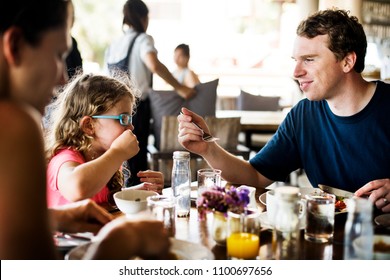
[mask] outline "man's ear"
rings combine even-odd
[[[354,52],[349,52],[345,57],[342,62],[343,64],[343,69],[345,73],[349,72],[353,69],[356,62],[356,53]]]
[[[89,116],[84,116],[80,121],[80,126],[82,131],[88,135],[91,136],[93,136],[95,132],[94,130],[94,126],[93,119]]]
[[[8,64],[12,65],[16,65],[21,62],[20,61],[20,53],[21,47],[23,43],[25,41],[23,37],[23,33],[21,29],[17,27],[12,27],[8,29],[7,29],[3,35],[3,47],[5,59],[7,60]]]

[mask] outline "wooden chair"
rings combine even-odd
[[[154,144],[148,146],[148,152],[150,156],[151,166],[152,170],[159,170],[164,173],[166,186],[170,185],[172,162],[172,153],[176,150],[184,150],[177,141],[178,126],[177,117],[182,107],[186,107],[203,117],[208,116],[215,116],[216,110],[217,86],[220,79],[216,79],[211,81],[199,84],[195,88],[197,93],[193,98],[186,100],[181,97],[174,91],[155,90],[151,91],[149,96],[151,105],[151,110],[153,122],[153,132]],[[197,169],[194,159],[200,157],[196,155],[191,155],[193,160],[191,159],[193,178],[197,178],[194,175]]]
[[[159,139],[162,126],[162,120],[164,116],[177,116],[180,112],[181,108],[185,107],[193,111],[202,117],[209,116],[215,116],[216,112],[217,86],[218,86],[219,78],[211,81],[195,85],[196,95],[190,99],[186,100],[181,97],[174,90],[152,90],[149,95],[151,107],[151,112],[153,121],[152,128],[157,149],[161,141],[160,138]]]
[[[151,169],[163,172],[165,181],[164,186],[170,186],[172,165],[172,156],[174,151],[186,150],[178,143],[177,137],[178,131],[178,125],[177,116],[164,116],[162,119],[159,150],[155,145],[149,145],[148,149],[151,159]],[[240,118],[219,118],[208,116],[204,117],[209,127],[211,132],[214,136],[219,137],[218,143],[228,151],[247,160],[249,159],[250,150],[246,147],[238,143],[238,136],[240,132]],[[196,173],[198,169],[204,168],[208,167],[207,163],[199,155],[191,153],[191,164],[192,180],[196,180]]]
[[[279,96],[270,96],[254,95],[245,91],[241,90],[240,94],[237,99],[237,105],[236,103],[237,110],[250,111],[277,111],[282,109],[279,104],[280,98]],[[245,145],[252,150],[256,151],[256,152],[266,145],[267,142],[271,139],[274,134],[272,133],[264,133],[260,134],[247,131],[245,137]]]

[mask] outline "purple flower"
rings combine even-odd
[[[236,187],[224,188],[219,186],[215,186],[203,192],[201,196],[197,201],[198,212],[199,214],[199,219],[204,219],[207,213],[211,211],[218,211],[226,214],[230,210],[238,213],[243,212],[249,203],[249,191],[246,189],[240,189],[239,191]]]

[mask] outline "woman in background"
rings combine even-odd
[[[150,131],[151,110],[148,96],[149,92],[152,88],[152,75],[156,74],[173,87],[182,98],[189,99],[195,94],[195,90],[181,84],[175,79],[167,68],[158,58],[153,38],[146,33],[149,22],[149,9],[143,1],[139,0],[127,0],[123,8],[123,26],[129,27],[121,37],[110,45],[105,54],[105,64],[107,68],[121,61],[125,60],[126,69],[132,77],[135,81],[142,93],[133,117],[134,132],[137,136],[140,149],[139,153],[127,162],[132,175],[131,179],[127,181],[132,185],[137,184],[141,181],[133,174],[136,174],[141,170],[145,170],[148,168],[147,157],[147,150],[148,138]],[[127,56],[128,50],[132,42],[135,42],[128,58]]]

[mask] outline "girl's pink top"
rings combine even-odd
[[[63,197],[63,196],[58,188],[58,174],[61,167],[64,163],[69,161],[76,162],[82,164],[86,162],[85,159],[81,153],[71,148],[60,150],[50,161],[47,170],[47,195],[48,207],[58,206],[70,203],[67,199]],[[106,184],[96,195],[90,198],[99,204],[104,204],[108,202],[109,190]]]

